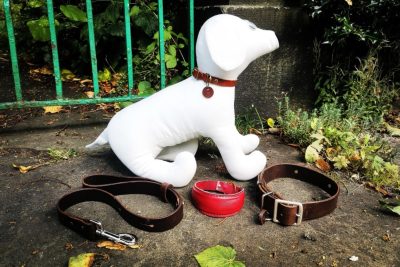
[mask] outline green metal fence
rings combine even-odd
[[[49,25],[53,64],[53,70],[55,82],[56,99],[52,100],[36,101],[25,101],[22,96],[22,92],[20,76],[17,54],[17,50],[10,6],[10,0],[3,0],[6,25],[8,37],[16,100],[12,102],[6,102],[0,103],[0,109],[31,107],[39,107],[57,105],[67,105],[92,104],[112,102],[133,101],[141,99],[143,97],[131,94],[134,85],[132,59],[132,52],[130,18],[129,12],[131,3],[130,0],[124,0],[124,15],[126,44],[127,60],[128,94],[124,96],[114,97],[99,97],[99,87],[96,52],[92,4],[91,0],[86,0],[86,7],[92,72],[92,78],[94,90],[94,97],[86,99],[69,99],[63,97],[63,92],[58,52],[54,13],[52,0],[47,0],[47,9]],[[163,0],[158,0],[159,38],[160,46],[160,79],[161,88],[166,87],[165,49],[164,36],[164,19]],[[189,0],[189,39],[190,43],[189,50],[189,63],[191,72],[194,67],[194,0]]]

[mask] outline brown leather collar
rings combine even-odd
[[[192,74],[194,78],[198,80],[202,80],[208,84],[213,84],[224,87],[233,87],[235,86],[237,81],[235,80],[226,80],[211,76],[211,75],[207,73],[203,73],[198,70],[198,68],[195,68]]]
[[[293,164],[278,164],[267,168],[258,175],[258,186],[262,194],[261,199],[261,210],[259,214],[259,219],[261,224],[268,220],[271,220],[286,226],[291,225],[296,225],[300,224],[302,220],[308,220],[318,218],[326,215],[332,212],[336,207],[340,189],[337,183],[325,175],[321,173],[304,166]],[[271,191],[267,185],[269,182],[279,178],[294,178],[311,184],[317,186],[322,189],[330,195],[330,197],[322,200],[303,203],[284,200],[277,194]]]
[[[76,190],[65,195],[57,202],[57,210],[59,219],[63,224],[87,238],[91,240],[95,240],[102,236],[111,240],[125,244],[112,238],[112,236],[121,236],[129,234],[113,234],[103,230],[99,222],[92,220],[78,217],[65,211],[70,207],[79,203],[89,201],[95,201],[102,202],[111,206],[120,214],[122,218],[130,224],[140,229],[152,232],[159,232],[171,229],[177,225],[181,220],[183,216],[183,201],[180,195],[168,183],[161,183],[147,179],[138,177],[119,177],[107,175],[92,175],[83,179],[83,188]],[[161,218],[147,218],[130,212],[116,197],[116,195],[125,195],[127,194],[146,194],[160,197],[161,201],[168,202],[176,209],[169,215]]]

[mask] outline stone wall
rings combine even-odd
[[[274,0],[270,1],[262,0],[248,1],[244,0],[232,0],[228,1],[196,1],[196,29],[210,16],[221,13],[233,14],[253,22],[260,28],[274,30],[280,42],[280,48],[254,62],[243,72],[238,81],[236,99],[236,112],[242,112],[253,104],[263,116],[275,116],[277,112],[277,101],[285,95],[289,96],[293,105],[307,109],[311,109],[315,101],[315,94],[312,81],[312,71],[313,59],[312,46],[313,40],[309,24],[308,17],[301,8],[301,2],[297,1]]]

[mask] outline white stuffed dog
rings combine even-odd
[[[85,147],[92,148],[109,143],[112,149],[117,156],[134,174],[161,182],[166,182],[177,187],[186,186],[196,173],[196,161],[194,156],[198,146],[198,138],[202,136],[211,138],[218,148],[228,171],[231,176],[239,180],[247,180],[255,177],[265,167],[266,157],[260,151],[254,151],[259,143],[259,137],[251,134],[243,136],[236,130],[234,107],[235,90],[234,83],[245,68],[255,59],[278,48],[279,44],[274,32],[266,30],[259,29],[252,23],[232,15],[222,14],[210,18],[204,24],[199,33],[196,45],[196,55],[198,66],[198,72],[194,75],[181,82],[168,87],[139,102],[133,104],[117,113],[111,120],[106,128],[94,142]]]

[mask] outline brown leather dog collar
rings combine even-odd
[[[102,229],[101,223],[97,221],[79,217],[67,212],[68,208],[79,203],[89,201],[98,201],[109,205],[115,209],[125,221],[134,226],[145,231],[158,232],[168,230],[174,227],[180,222],[183,217],[183,201],[181,196],[173,189],[172,185],[165,183],[161,183],[147,179],[138,177],[125,177],[106,175],[92,175],[83,179],[83,188],[76,190],[65,195],[59,200],[56,206],[60,222],[90,240],[95,240],[101,237],[106,238],[119,243],[130,245],[135,242],[135,237],[129,234],[114,234]],[[167,216],[160,218],[147,218],[130,212],[116,197],[116,195],[125,195],[127,194],[146,194],[160,197],[162,201],[167,202],[174,206],[174,211]]]
[[[336,207],[340,189],[337,183],[322,173],[313,170],[307,167],[295,164],[276,164],[265,169],[258,175],[258,186],[262,194],[261,199],[261,210],[259,214],[259,219],[261,224],[268,220],[271,220],[286,226],[299,224],[304,220],[308,220],[318,218],[326,215],[332,212]],[[303,203],[285,200],[275,193],[270,190],[267,184],[273,180],[278,179],[279,178],[292,178],[306,182],[316,186],[322,189],[330,195],[330,197],[319,201],[314,201]]]
[[[235,80],[226,80],[211,76],[211,75],[207,73],[203,73],[198,70],[198,68],[195,68],[192,74],[195,79],[199,80],[203,80],[207,85],[209,84],[213,84],[224,87],[233,87],[235,86],[237,81]]]

